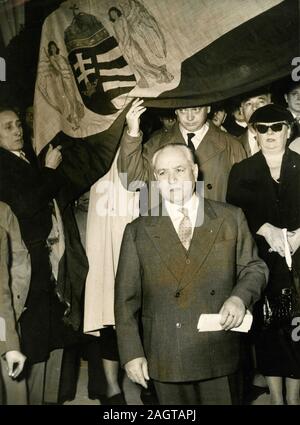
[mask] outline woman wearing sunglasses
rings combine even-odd
[[[300,374],[300,344],[297,340],[296,324],[292,320],[297,298],[295,287],[295,276],[300,274],[300,207],[300,156],[286,147],[293,117],[289,111],[275,104],[269,104],[256,110],[250,118],[250,122],[255,130],[260,151],[251,157],[233,166],[228,183],[227,202],[242,208],[246,216],[250,230],[257,244],[260,257],[267,263],[270,272],[268,285],[265,292],[265,297],[255,306],[253,335],[256,349],[257,368],[266,378],[270,390],[271,404],[299,404]]]

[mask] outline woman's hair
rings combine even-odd
[[[55,46],[56,50],[56,53],[59,54],[60,50],[57,45],[52,39],[48,44],[48,54],[51,56],[52,55],[51,48],[52,45]]]
[[[111,7],[108,12],[108,13],[110,20],[110,21],[115,22],[115,19],[112,18],[111,13],[111,12],[115,11],[117,13],[118,17],[122,16],[122,15],[121,11],[117,8],[115,7]]]

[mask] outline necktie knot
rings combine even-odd
[[[188,213],[188,209],[183,207],[182,209],[181,207],[179,211],[185,216],[183,217],[189,217]]]
[[[192,151],[193,152],[195,151],[195,147],[192,141],[192,139],[195,135],[195,133],[187,133],[187,142],[188,146]]]

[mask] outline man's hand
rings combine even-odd
[[[22,372],[26,359],[26,358],[21,352],[17,351],[9,351],[5,353],[5,357],[7,364],[8,376],[14,378],[18,377],[21,372]],[[14,364],[17,364],[17,366],[14,370]]]
[[[126,115],[126,119],[128,127],[127,131],[130,136],[135,137],[139,136],[140,132],[140,116],[146,111],[146,107],[140,106],[143,104],[143,100],[138,98],[132,103],[132,104],[127,114]]]
[[[55,169],[58,167],[62,160],[62,155],[60,151],[62,147],[60,145],[55,148],[50,144],[50,145],[47,152],[45,160],[45,167],[52,168],[50,169]]]
[[[292,231],[287,232],[287,237],[290,248],[291,253],[293,256],[295,252],[296,252],[300,245],[300,227],[298,230]]]
[[[270,252],[276,252],[283,257],[285,256],[285,245],[284,236],[281,228],[276,227],[272,225],[269,223],[265,223],[257,232],[257,234],[263,236],[266,240],[270,247]]]
[[[219,313],[221,316],[220,324],[224,330],[229,330],[233,328],[238,327],[242,322],[246,312],[245,306],[243,302],[239,297],[235,296],[230,296],[224,303]]]
[[[133,382],[137,383],[141,385],[145,388],[149,387],[148,386],[146,381],[150,380],[149,379],[147,361],[145,357],[139,357],[141,358],[137,358],[130,361],[125,364],[125,370],[129,379]]]

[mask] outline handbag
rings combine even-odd
[[[293,267],[290,273],[291,279],[291,288],[283,288],[280,295],[271,299],[266,296],[264,297],[263,310],[263,324],[265,328],[274,327],[279,327],[285,325],[290,325],[294,316],[299,316],[300,310],[300,282],[299,275]]]

